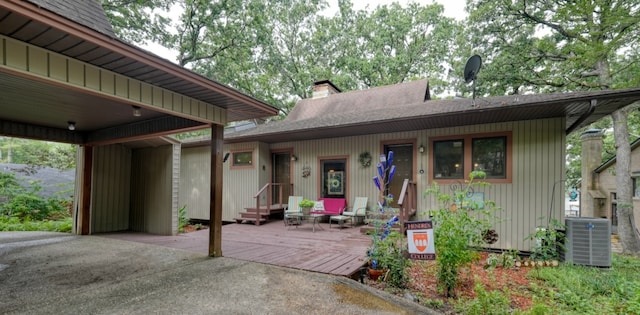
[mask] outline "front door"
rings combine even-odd
[[[290,166],[291,160],[291,156],[289,152],[278,152],[272,154],[273,168],[272,182],[282,184],[278,187],[274,187],[272,198],[273,198],[274,203],[278,203],[282,202],[278,199],[280,195],[279,189],[282,189],[282,196],[283,198],[282,203],[288,203],[288,198],[292,192],[290,191],[291,185]]]
[[[388,186],[388,190],[387,194],[391,193],[395,197],[391,205],[395,207],[400,196],[404,180],[408,179],[413,182],[413,176],[414,172],[413,167],[413,144],[396,144],[392,145],[385,145],[384,149],[387,156],[389,151],[394,151],[394,158],[393,163],[396,167],[396,171],[393,180]]]

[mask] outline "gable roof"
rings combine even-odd
[[[258,141],[269,143],[351,136],[385,132],[395,132],[512,121],[562,117],[566,120],[566,133],[590,124],[619,109],[640,99],[640,88],[629,89],[548,94],[515,95],[470,99],[425,100],[416,96],[426,92],[428,81],[422,80],[414,82],[331,95],[325,98],[301,100],[296,106],[312,106],[312,109],[298,109],[301,113],[292,119],[287,119],[260,125],[253,129],[225,135],[225,143],[232,143]],[[314,118],[309,112],[318,114]]]
[[[306,99],[300,100],[287,116],[284,120],[290,122],[298,120],[311,119],[337,113],[345,114],[343,113],[359,112],[383,109],[388,108],[389,104],[408,104],[422,102],[428,94],[428,83],[427,79],[368,89],[335,94],[325,97],[314,99]]]
[[[596,173],[600,173],[610,167],[616,163],[616,155],[613,156],[599,166],[593,171]],[[638,138],[630,144],[630,150],[633,151],[637,148],[640,147],[640,138]]]

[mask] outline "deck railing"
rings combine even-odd
[[[283,205],[283,194],[282,183],[267,183],[253,196],[256,200],[256,225],[260,225],[261,214],[263,210],[267,213],[271,213],[271,208],[273,204],[273,188],[277,189],[278,199],[278,205]],[[266,192],[266,205],[262,208],[261,201],[261,195]]]
[[[400,196],[397,203],[400,209],[399,221],[400,231],[403,235],[405,231],[404,222],[408,221],[417,211],[417,186],[415,182],[410,182],[409,179],[405,179],[402,188]]]

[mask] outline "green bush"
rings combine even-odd
[[[477,256],[476,248],[484,243],[483,236],[490,228],[494,217],[494,211],[498,210],[492,201],[484,201],[482,207],[476,202],[469,198],[473,189],[478,187],[489,186],[487,182],[476,181],[477,178],[485,178],[486,174],[482,172],[472,172],[469,176],[469,180],[463,185],[449,194],[442,193],[437,183],[434,182],[432,187],[426,190],[425,194],[434,194],[437,198],[439,209],[430,211],[434,225],[434,234],[436,253],[437,275],[438,285],[447,297],[452,297],[457,283],[459,270],[473,261]]]
[[[403,244],[404,236],[395,231],[391,231],[384,239],[375,241],[375,246],[373,246],[369,249],[368,258],[371,261],[376,261],[378,269],[388,270],[386,277],[384,279],[390,286],[398,288],[405,288],[409,281],[409,277],[407,271],[410,261],[404,256],[404,248]]]
[[[178,230],[179,232],[183,232],[186,225],[189,224],[189,218],[187,217],[186,206],[187,205],[183,205],[179,210]]]
[[[510,301],[508,293],[500,291],[487,291],[481,284],[476,283],[474,290],[477,296],[473,299],[461,299],[456,305],[456,310],[463,314],[474,315],[493,315],[512,314],[513,311],[510,307]]]
[[[33,220],[44,220],[56,213],[65,213],[66,209],[59,200],[51,198],[47,199],[42,198],[34,194],[19,194],[11,199],[10,201],[2,205],[1,212],[3,214],[17,217],[21,219],[29,218]]]
[[[45,198],[41,197],[37,194],[41,188],[37,182],[31,183],[29,188],[22,187],[16,180],[15,175],[6,173],[0,172],[0,231],[47,231],[68,232],[72,231],[73,221],[70,215],[70,209],[71,201],[54,198]]]

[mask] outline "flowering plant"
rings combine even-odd
[[[377,165],[377,175],[373,177],[373,181],[381,197],[377,204],[376,216],[380,219],[375,219],[368,221],[373,224],[372,243],[367,252],[369,264],[372,269],[384,269],[388,270],[388,276],[386,280],[392,285],[398,287],[404,287],[408,280],[408,276],[405,271],[408,261],[404,256],[402,248],[403,235],[391,229],[399,220],[396,210],[390,207],[394,197],[387,189],[395,174],[397,168],[393,164],[393,159],[394,155],[393,151],[389,151],[387,156],[380,154],[380,161]]]

